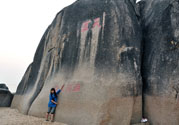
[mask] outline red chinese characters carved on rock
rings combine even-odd
[[[101,27],[100,22],[100,18],[98,18],[94,19],[94,21],[93,28],[98,27],[100,28]]]
[[[91,22],[93,21],[89,20],[87,21],[82,24],[81,31],[82,32],[88,31],[88,27],[90,23],[93,23]],[[94,23],[92,28],[98,27],[99,29],[101,27],[100,22],[100,18],[96,18],[95,20],[94,18]]]
[[[89,21],[84,22],[82,25],[81,32],[84,32],[88,30],[88,26],[90,22],[91,24],[91,21],[87,20]]]
[[[67,92],[79,92],[81,87],[80,83],[76,83],[78,84],[68,84],[65,90]]]
[[[71,92],[73,87],[73,86],[74,85],[71,84],[67,85],[66,91],[69,92]]]
[[[78,83],[79,84],[75,84],[72,91],[75,92],[79,92],[80,90],[80,84]]]

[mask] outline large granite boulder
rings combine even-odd
[[[144,113],[145,117],[148,117],[151,124],[156,125],[179,125],[179,0],[145,0],[140,3],[141,7],[142,18],[142,22],[144,41],[144,50],[142,62],[142,72],[144,88]]]
[[[10,107],[13,97],[13,94],[11,93],[6,85],[2,83],[0,83],[0,107]]]
[[[28,68],[24,76],[17,89],[16,95],[13,100],[12,107],[16,107],[23,113],[36,116],[43,117],[47,109],[48,97],[51,87],[60,86],[65,83],[64,91],[59,96],[60,100],[56,112],[56,120],[72,125],[120,125],[127,125],[139,122],[142,116],[142,96],[141,63],[141,52],[142,32],[138,18],[138,13],[135,4],[135,0],[79,0],[70,6],[65,8],[59,12],[52,23],[45,32],[38,47],[33,61]]]

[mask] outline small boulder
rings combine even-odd
[[[0,82],[0,107],[10,107],[13,97],[13,94],[9,91],[8,87],[4,84],[1,84]]]

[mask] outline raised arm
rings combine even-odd
[[[64,83],[61,88],[61,92],[62,91],[65,85]]]
[[[64,83],[61,88],[62,89],[60,89],[55,93],[59,94],[63,89],[64,87]]]

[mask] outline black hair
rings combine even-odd
[[[56,99],[57,96],[55,88],[51,88],[50,93],[51,97],[52,95],[51,91],[54,91],[53,95],[54,93]],[[52,100],[54,100],[53,98]]]

